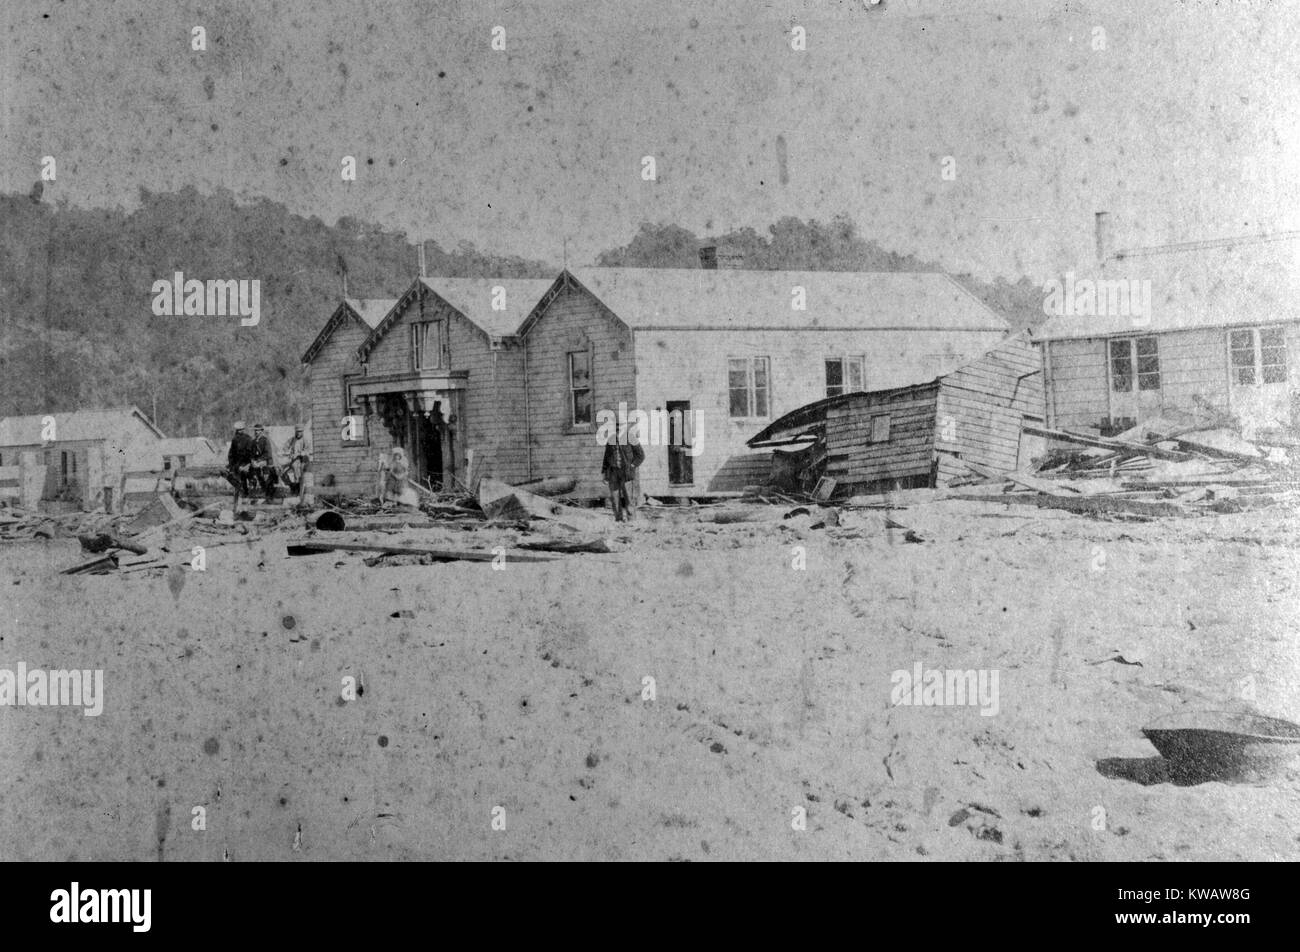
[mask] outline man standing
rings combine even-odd
[[[601,473],[608,486],[611,504],[616,522],[633,519],[635,511],[632,496],[636,495],[635,481],[637,468],[644,462],[645,454],[639,443],[639,435],[634,437],[625,430],[612,442],[606,443]]]
[[[240,498],[249,494],[248,482],[250,475],[253,453],[253,440],[249,437],[244,421],[235,421],[234,426],[234,433],[228,453],[226,476],[235,488],[233,508],[237,509]]]

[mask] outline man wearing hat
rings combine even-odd
[[[272,499],[277,477],[271,443],[263,424],[259,423],[255,425],[252,441],[251,460],[252,471],[266,499]]]
[[[240,497],[248,495],[248,481],[252,464],[253,442],[247,432],[245,423],[241,420],[234,423],[234,433],[228,453],[226,477],[235,487],[234,507],[237,507]]]
[[[286,443],[283,448],[283,456],[287,461],[284,468],[284,475],[291,491],[295,493],[300,493],[303,474],[309,464],[312,450],[309,438],[305,434],[305,429],[303,425],[299,424],[294,427],[294,434]]]

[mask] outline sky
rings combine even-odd
[[[716,0],[473,2],[355,0],[152,0],[2,0],[0,12],[0,191],[28,193],[48,155],[57,161],[44,200],[131,209],[140,190],[229,189],[242,198],[266,197],[331,223],[347,215],[423,238],[560,263],[587,264],[601,251],[628,242],[642,221],[674,222],[701,234],[767,225],[784,215],[825,220],[843,212],[883,247],[936,262],[950,271],[1042,281],[1094,261],[1093,212],[1110,211],[1116,248],[1298,229],[1300,5],[1246,0],[1139,0],[1089,3],[1060,0]],[[358,160],[357,182],[342,181],[343,156]],[[193,27],[204,27],[207,50],[191,49]],[[645,156],[654,156],[656,179],[643,179]],[[503,28],[505,50],[492,49],[494,27]]]

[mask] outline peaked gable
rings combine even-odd
[[[392,299],[343,299],[316,338],[302,356],[301,362],[309,365],[331,337],[344,322],[350,319],[358,321],[369,330],[373,330],[383,319],[398,301]]]
[[[547,291],[552,282],[542,279],[495,279],[432,277],[421,277],[416,279],[373,328],[358,350],[358,358],[363,362],[421,294],[431,294],[442,304],[465,320],[487,339],[515,336],[524,318],[533,308],[537,298]]]

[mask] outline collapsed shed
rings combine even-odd
[[[843,394],[808,404],[778,419],[747,442],[751,449],[772,450],[772,483],[780,489],[812,492],[823,477],[834,481],[833,496],[884,492],[899,489],[944,486],[971,475],[963,460],[997,472],[1017,470],[1045,449],[1043,438],[1022,431],[1022,426],[1042,427],[1044,414],[1041,358],[1037,347],[1024,335],[1011,336],[978,359],[925,383],[880,390]]]

